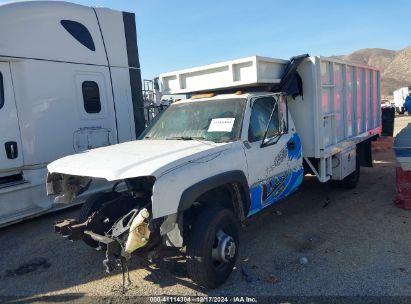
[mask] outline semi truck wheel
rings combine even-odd
[[[120,195],[115,192],[99,192],[101,193],[92,194],[85,202],[82,206],[79,213],[77,221],[78,223],[82,223],[86,221],[95,211],[99,210],[102,205],[106,202],[114,199]],[[106,228],[103,223],[93,222],[90,227],[93,232],[104,235],[105,229]],[[96,248],[100,245],[94,240],[90,237],[86,236],[82,239],[86,244],[93,248]]]
[[[238,223],[234,215],[230,210],[222,208],[211,208],[201,213],[193,226],[187,246],[187,271],[190,278],[200,286],[211,289],[219,286],[228,278],[232,271],[236,261],[239,245],[239,232]]]

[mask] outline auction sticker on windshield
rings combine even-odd
[[[214,118],[216,119],[212,119],[208,129],[208,132],[231,132],[234,124],[235,118]]]

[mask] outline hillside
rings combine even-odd
[[[378,67],[381,71],[381,95],[391,95],[394,90],[401,87],[411,85],[411,46],[410,46],[399,51],[375,48],[362,49],[347,55],[331,56],[333,57],[341,59],[360,63]]]

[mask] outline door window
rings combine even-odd
[[[101,105],[100,98],[99,88],[97,83],[93,81],[84,81],[82,84],[82,91],[84,104],[84,108],[86,112],[91,114],[100,113],[101,109]]]
[[[278,134],[279,132],[278,105],[275,98],[271,97],[264,97],[259,99],[254,102],[251,114],[249,127],[248,134],[248,138],[249,142],[256,142],[254,141],[262,140],[266,131],[268,122],[274,107],[274,112],[269,126],[266,138],[270,138]]]
[[[4,92],[3,77],[2,73],[0,73],[0,110],[4,105]]]

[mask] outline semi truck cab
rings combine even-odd
[[[45,185],[46,165],[64,156],[107,145],[133,140],[144,130],[145,124],[134,14],[102,8],[94,8],[66,2],[46,1],[20,1],[0,4],[0,227],[66,207],[70,204],[58,204],[46,195]],[[84,194],[71,204],[81,204],[88,194]],[[101,190],[97,183],[93,183],[92,189]]]

